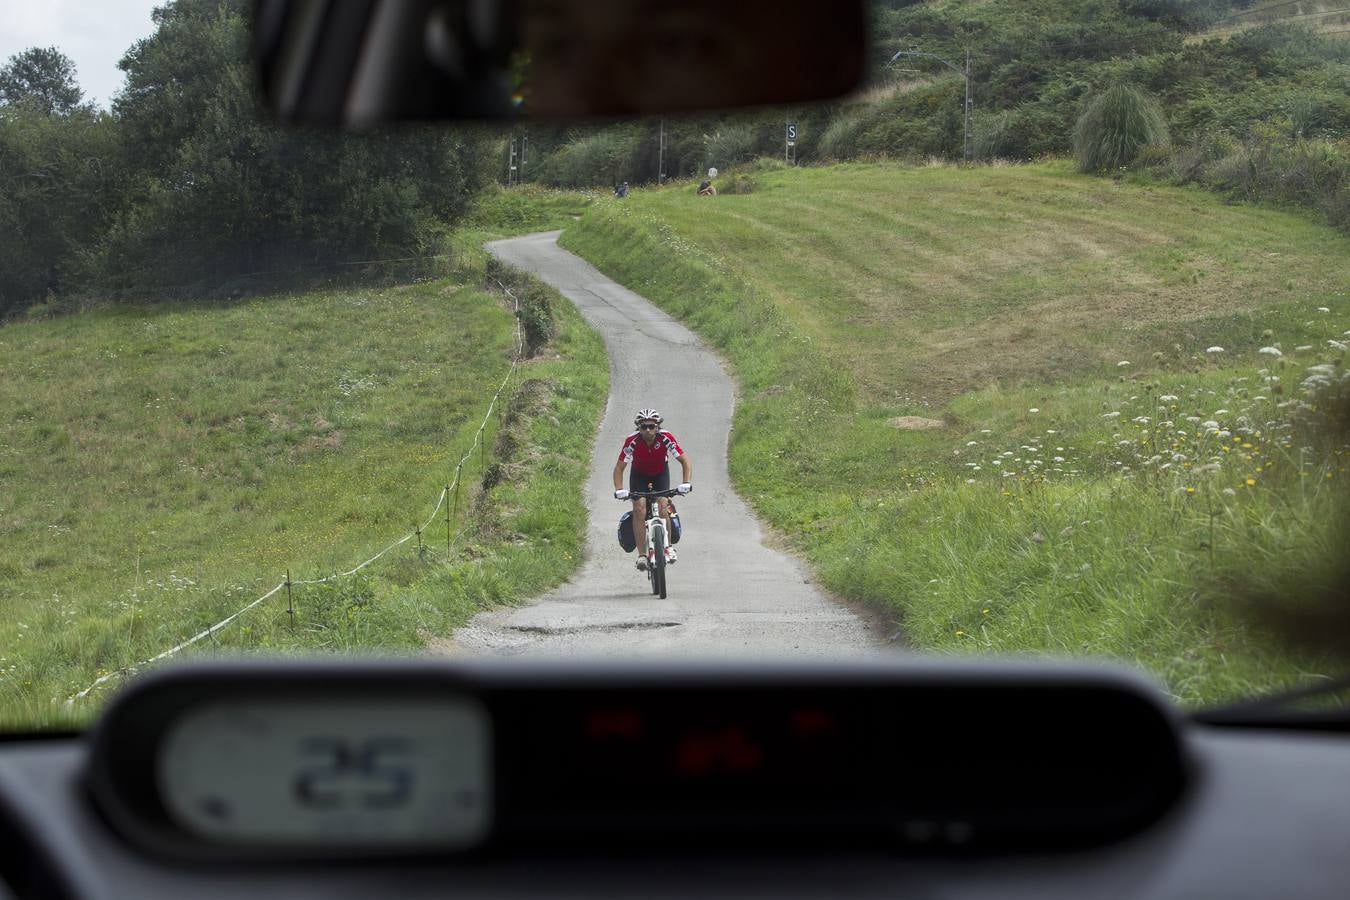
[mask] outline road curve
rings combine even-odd
[[[557,246],[557,231],[489,243],[488,250],[502,261],[533,274],[558,289],[605,338],[610,362],[611,391],[596,442],[585,498],[589,511],[586,560],[571,582],[528,604],[480,613],[453,636],[451,652],[496,655],[585,656],[833,657],[871,653],[885,644],[880,628],[815,590],[795,559],[762,545],[759,524],[728,483],[727,447],[734,402],[733,384],[696,336],[649,302],[610,279],[583,260]],[[624,437],[632,431],[632,414],[641,406],[656,406],[693,461],[695,492],[678,503],[685,528],[678,563],[669,570],[668,600],[652,596],[646,578],[616,543],[616,524],[626,505],[612,499],[612,469]]]

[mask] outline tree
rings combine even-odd
[[[0,104],[9,105],[30,104],[48,114],[68,114],[79,106],[83,95],[76,81],[74,62],[54,47],[41,48],[33,47],[13,56],[0,70]]]
[[[219,282],[238,275],[319,266],[381,256],[406,256],[424,253],[438,228],[461,214],[488,175],[480,138],[439,128],[409,129],[352,136],[277,127],[260,116],[248,54],[247,4],[241,0],[176,0],[154,10],[155,33],[133,46],[118,65],[127,73],[126,88],[114,104],[126,157],[133,162],[134,198],[110,231],[102,260],[116,287]]]

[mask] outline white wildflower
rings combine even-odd
[[[1121,415],[1119,411],[1114,411],[1102,415],[1103,418],[1107,418],[1109,419],[1113,418],[1117,418]]]
[[[1170,394],[1166,394],[1159,397],[1160,402],[1174,402],[1178,400],[1178,396]]]
[[[1209,354],[1222,353],[1226,351],[1220,346],[1212,346],[1207,348],[1205,352]]]
[[[1040,412],[1039,408],[1031,408],[1027,411],[1030,413],[1038,413]]]
[[[1317,308],[1318,312],[1325,313],[1330,313],[1330,308],[1323,306]]]
[[[1258,353],[1277,357],[1281,357],[1283,354],[1277,347],[1270,346],[1259,348]]]
[[[1347,343],[1332,339],[1328,339],[1327,343],[1332,347],[1342,352],[1346,352],[1350,347]]]

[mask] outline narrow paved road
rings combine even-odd
[[[558,231],[490,243],[487,249],[506,263],[532,273],[560,290],[604,337],[610,358],[611,392],[597,440],[586,496],[590,517],[586,562],[571,582],[527,605],[482,613],[457,632],[452,643],[459,652],[497,654],[639,656],[839,656],[871,652],[884,644],[880,630],[811,586],[795,559],[762,545],[759,525],[728,483],[727,446],[734,403],[733,385],[715,358],[692,333],[650,303],[605,276],[583,260],[557,246]],[[632,431],[633,412],[643,406],[656,406],[693,461],[695,492],[678,502],[685,528],[678,563],[669,570],[668,600],[653,597],[645,577],[616,543],[616,524],[626,505],[612,499],[612,469],[624,437]]]

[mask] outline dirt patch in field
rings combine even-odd
[[[905,430],[931,430],[945,427],[945,421],[915,416],[900,416],[888,420],[887,424],[894,428]]]

